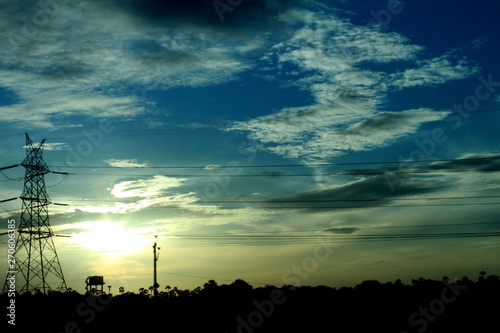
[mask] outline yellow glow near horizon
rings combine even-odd
[[[103,221],[89,221],[87,222],[78,223],[78,227],[83,230],[78,233],[73,233],[70,241],[79,246],[91,249],[95,251],[100,252],[105,256],[114,257],[134,253],[146,248],[152,240],[140,235],[137,229],[130,229],[124,228],[123,223]]]

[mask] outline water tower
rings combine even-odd
[[[103,287],[105,284],[103,276],[90,276],[85,280],[86,284],[86,294],[93,296],[99,296],[104,294]]]

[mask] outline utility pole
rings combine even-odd
[[[46,140],[42,140],[40,144],[36,145],[32,142],[28,134],[26,134],[26,143],[27,155],[21,164],[25,169],[25,176],[24,189],[21,197],[22,201],[22,209],[15,247],[15,266],[10,276],[8,273],[3,289],[3,294],[11,284],[7,279],[15,279],[19,292],[39,292],[46,293],[51,290],[66,291],[67,287],[53,240],[54,235],[49,223],[48,205],[52,203],[46,191],[44,175],[51,172],[43,159],[43,145]]]
[[[155,234],[155,242],[153,246],[154,258],[154,282],[153,286],[154,292],[154,297],[157,297],[158,295],[158,286],[159,286],[157,282],[157,262],[159,257],[159,253],[160,247],[157,247],[157,241],[156,243],[157,237]],[[157,250],[158,248],[158,252],[157,254]]]

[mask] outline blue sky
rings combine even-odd
[[[51,224],[56,232],[73,237],[55,240],[69,287],[83,291],[84,277],[95,274],[104,275],[111,285],[134,291],[151,285],[151,246],[157,234],[161,248],[159,284],[193,288],[213,278],[222,282],[236,279],[280,285],[287,282],[285,272],[312,256],[320,242],[335,242],[335,250],[300,282],[304,284],[351,285],[367,279],[393,281],[398,278],[475,276],[480,270],[499,275],[495,262],[500,250],[495,237],[421,239],[367,242],[358,240],[366,236],[498,232],[499,178],[497,174],[499,153],[500,87],[498,3],[490,1],[357,1],[267,0],[222,2],[204,1],[73,1],[6,1],[0,11],[0,81],[1,167],[20,163],[25,155],[24,133],[28,132],[35,142],[46,137],[45,158],[52,171],[69,172],[69,176],[47,174],[46,181],[51,201],[69,206],[51,206]],[[19,167],[0,174],[1,200],[20,196],[22,185],[23,168]],[[19,218],[20,200],[2,203],[1,218]]]

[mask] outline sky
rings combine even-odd
[[[87,276],[103,275],[112,292],[121,287],[133,292],[153,284],[153,244],[157,235],[159,290],[168,285],[190,290],[212,279],[222,284],[241,278],[255,286],[273,284],[352,286],[366,280],[410,282],[414,278],[476,278],[481,270],[498,275],[500,191],[498,130],[500,123],[500,40],[499,3],[485,0],[331,1],[300,0],[184,1],[52,0],[4,1],[0,9],[0,167],[20,164],[26,155],[26,132],[36,144],[45,138],[44,159],[52,172],[44,176],[50,199],[50,223],[55,233],[72,237],[53,237],[68,287],[83,293]],[[0,201],[21,196],[25,168],[19,166],[0,173]],[[21,199],[0,203],[0,218],[6,231],[8,219],[20,220]],[[0,235],[0,269],[6,271],[6,237]]]

